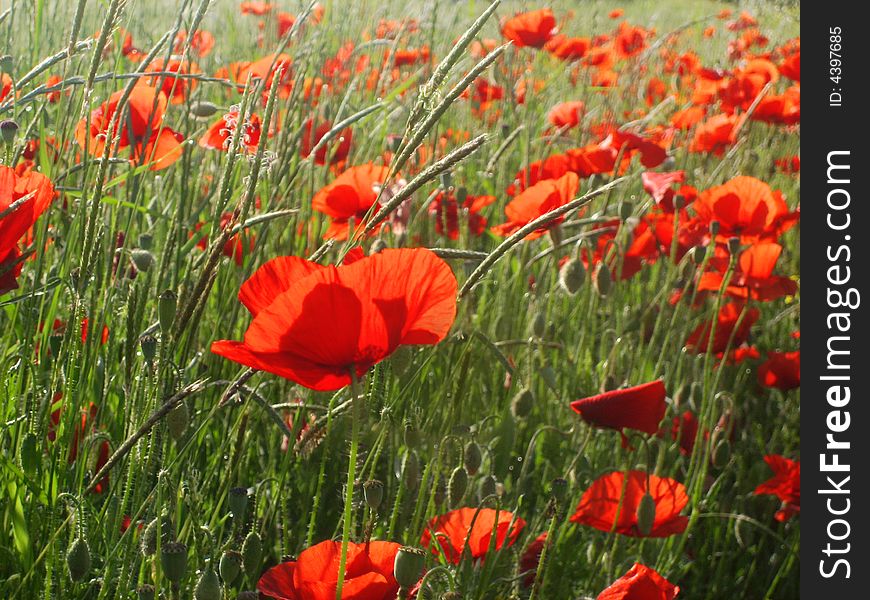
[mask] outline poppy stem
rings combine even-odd
[[[351,400],[352,406],[351,441],[347,479],[346,483],[341,550],[336,589],[336,600],[341,600],[347,561],[348,546],[352,532],[353,510],[353,498],[356,466],[359,443],[360,423],[362,416],[362,402],[359,392],[359,387],[355,367],[350,368],[351,385]]]

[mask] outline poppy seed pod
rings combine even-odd
[[[151,364],[156,356],[157,342],[156,338],[150,335],[145,335],[140,338],[140,346],[144,357],[147,363]]]
[[[533,392],[527,388],[524,388],[517,393],[512,400],[510,409],[512,416],[516,419],[523,419],[529,415],[533,407],[535,398]]]
[[[680,210],[685,207],[686,202],[684,196],[680,194],[675,194],[673,198],[673,203],[676,210]]]
[[[175,441],[179,441],[183,436],[189,423],[189,412],[185,402],[182,401],[166,415],[166,420],[170,435]]]
[[[718,220],[712,220],[709,224],[709,231],[711,236],[715,237],[719,232],[720,228],[720,224]]]
[[[480,447],[476,442],[471,441],[465,446],[463,460],[465,469],[468,475],[472,476],[476,475],[480,468],[482,463],[482,452]]]
[[[217,575],[209,565],[201,574],[196,584],[194,591],[194,600],[221,600],[223,595],[222,591],[222,587]]]
[[[699,266],[703,263],[706,255],[706,247],[702,246],[694,246],[692,253],[693,259],[695,264]]]
[[[363,483],[363,489],[364,499],[369,508],[373,511],[376,511],[381,504],[383,499],[384,486],[383,482],[376,480],[369,480]]]
[[[75,582],[81,581],[87,574],[91,566],[91,560],[89,548],[87,543],[82,537],[77,537],[70,546],[66,556],[68,571],[71,580]]]
[[[255,531],[251,531],[246,537],[243,543],[241,550],[243,566],[246,573],[253,576],[259,574],[259,569],[262,556],[262,542],[260,537]]]
[[[8,54],[0,56],[0,72],[10,73],[12,69],[14,64],[14,58],[10,55]]]
[[[399,548],[395,558],[394,567],[394,577],[401,588],[406,589],[410,589],[420,580],[425,563],[426,554],[424,550],[417,548],[404,546]]]
[[[457,507],[461,502],[467,489],[468,481],[468,474],[464,467],[460,466],[454,469],[448,481],[447,492],[449,506],[453,508]]]
[[[148,584],[144,584],[136,589],[137,600],[154,600],[155,596],[155,589],[153,585]]]
[[[542,311],[538,311],[534,316],[530,325],[530,330],[533,336],[537,338],[541,338],[544,336],[546,329],[546,319],[545,315]]]
[[[656,508],[656,504],[654,499],[650,493],[646,492],[642,497],[637,509],[637,528],[641,535],[645,536],[650,534],[655,520]]]
[[[415,448],[419,447],[421,440],[419,431],[410,420],[406,420],[404,427],[404,442],[407,447],[411,448]]]
[[[599,295],[603,297],[608,295],[612,286],[612,278],[610,270],[606,264],[602,262],[597,269],[594,281],[594,286]]]
[[[228,493],[228,504],[229,510],[232,514],[235,522],[240,523],[244,522],[248,503],[248,489],[245,487],[232,487]]]
[[[32,432],[27,432],[23,437],[20,448],[20,462],[22,470],[27,474],[32,476],[36,471],[40,463],[41,457],[39,450],[37,448],[37,440],[36,435]]]
[[[158,316],[161,331],[165,334],[170,331],[175,318],[177,307],[177,295],[173,290],[167,289],[162,292],[158,299]]]
[[[582,261],[576,258],[571,258],[560,268],[559,275],[559,283],[564,290],[571,295],[576,294],[582,287],[586,278],[586,270]]]
[[[135,248],[130,251],[132,261],[137,270],[143,272],[148,272],[155,262],[154,256],[147,250],[139,248]]]
[[[228,585],[232,584],[236,579],[241,571],[242,563],[242,556],[238,551],[228,550],[223,553],[219,562],[219,571],[221,579]]]
[[[733,236],[727,239],[727,245],[729,252],[732,256],[736,255],[740,249],[740,237]]]
[[[13,144],[19,128],[18,124],[12,120],[4,120],[0,122],[0,136],[5,143],[9,145]]]
[[[170,542],[161,546],[161,551],[160,560],[164,575],[171,583],[178,583],[184,578],[187,568],[187,546],[179,542]]]
[[[195,117],[200,118],[208,118],[213,116],[219,111],[219,107],[211,102],[203,101],[192,102],[190,109],[190,113]]]

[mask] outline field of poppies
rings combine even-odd
[[[797,599],[800,529],[799,394],[800,39],[797,3],[692,1],[278,0],[263,3],[228,0],[10,0],[0,7],[0,594],[15,599],[548,600]]]

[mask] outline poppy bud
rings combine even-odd
[[[454,469],[448,481],[447,491],[449,507],[453,508],[457,507],[461,502],[465,494],[468,483],[468,474],[464,467],[460,466]]]
[[[712,220],[709,225],[709,231],[711,235],[715,237],[718,233],[720,229],[720,224],[718,220]]]
[[[387,243],[381,238],[377,238],[369,245],[369,256],[374,255],[380,252],[388,247]]]
[[[727,244],[729,252],[732,256],[737,254],[740,249],[740,239],[737,237],[731,237],[727,240]]]
[[[20,448],[20,462],[22,470],[28,475],[32,476],[36,471],[40,463],[40,453],[37,447],[37,436],[32,432],[27,432],[23,437]]]
[[[618,212],[621,220],[626,221],[632,215],[634,207],[630,201],[624,200],[618,203]]]
[[[174,440],[178,441],[183,437],[189,423],[189,413],[185,402],[183,401],[166,415],[166,420],[170,435]]]
[[[187,569],[187,546],[179,542],[170,542],[161,546],[161,551],[160,560],[164,575],[171,583],[179,583],[183,578]]]
[[[363,489],[364,499],[369,508],[373,511],[376,511],[381,504],[383,499],[384,486],[383,482],[376,480],[369,480],[363,483]]]
[[[452,174],[448,171],[444,172],[440,175],[440,185],[442,189],[446,191],[450,190],[453,186]]]
[[[551,496],[558,502],[563,502],[567,496],[568,486],[568,482],[563,478],[556,478],[551,481],[550,488]]]
[[[554,369],[550,365],[546,365],[539,370],[539,374],[548,387],[557,392],[557,385],[555,373]]]
[[[526,388],[524,388],[515,395],[511,403],[511,413],[515,419],[523,419],[529,415],[533,407],[534,401],[534,395],[532,391]]]
[[[151,556],[156,552],[158,531],[158,526],[160,530],[161,542],[164,544],[168,543],[174,536],[174,529],[168,513],[164,513],[159,524],[157,518],[153,519],[145,528],[142,534],[141,541],[141,551],[144,556]]]
[[[148,233],[144,233],[139,236],[138,241],[138,245],[139,247],[147,250],[151,250],[153,245],[153,236]]]
[[[245,487],[232,487],[228,493],[228,503],[229,509],[233,516],[234,521],[240,523],[244,521],[248,502],[248,489]]]
[[[221,585],[217,575],[210,565],[201,574],[196,584],[194,591],[194,600],[221,600],[223,594]]]
[[[537,338],[541,338],[544,336],[546,329],[546,318],[543,311],[539,311],[534,315],[530,326],[530,330],[533,336]]]
[[[571,258],[564,263],[559,272],[559,283],[564,290],[571,295],[576,294],[582,287],[586,277],[586,270],[582,261],[576,258]]]
[[[173,290],[167,289],[162,292],[158,299],[158,316],[161,331],[165,334],[169,332],[174,321],[177,307],[177,295]]]
[[[703,263],[706,255],[706,248],[702,246],[695,246],[692,252],[694,263],[699,266]]]
[[[731,446],[728,439],[723,438],[715,445],[712,456],[712,463],[717,468],[722,468],[727,465],[728,461],[730,460]]]
[[[227,550],[222,555],[219,564],[219,571],[221,578],[225,584],[229,585],[233,583],[239,575],[242,565],[242,556],[239,552],[232,550]]]
[[[410,420],[406,420],[404,426],[404,441],[406,446],[410,448],[415,448],[419,446],[421,441],[419,431]]]
[[[465,446],[463,460],[465,469],[468,475],[473,476],[478,472],[482,463],[482,452],[480,447],[476,442],[471,441]]]
[[[140,338],[140,346],[142,350],[143,356],[149,365],[152,363],[156,355],[157,339],[150,335],[145,335]]]
[[[6,73],[10,73],[13,67],[14,63],[13,57],[9,54],[0,56],[0,71]]]
[[[637,511],[637,528],[641,535],[646,536],[651,532],[655,518],[656,506],[655,501],[649,492],[646,492],[641,499]]]
[[[255,531],[251,531],[246,537],[243,543],[241,552],[243,565],[245,572],[250,575],[258,575],[260,563],[262,556],[262,542],[260,537]]]
[[[136,592],[137,596],[137,600],[154,600],[155,596],[155,589],[153,585],[145,584],[137,588]]]
[[[13,120],[4,120],[0,122],[0,136],[5,143],[9,145],[13,144],[19,128],[18,124]]]
[[[402,461],[401,470],[401,478],[403,483],[409,491],[414,491],[417,487],[420,474],[420,469],[419,460],[415,452],[411,451],[406,452]]]
[[[424,550],[412,547],[402,546],[397,552],[394,563],[394,576],[400,587],[407,590],[413,587],[421,578],[425,562],[426,554]]]
[[[485,476],[480,482],[478,489],[478,498],[481,503],[484,499],[497,493],[497,479],[492,475]]]
[[[612,286],[612,278],[609,267],[604,263],[602,262],[597,269],[594,281],[594,286],[599,295],[603,297],[608,295]]]
[[[208,118],[214,115],[219,111],[219,107],[212,102],[204,101],[193,102],[190,108],[190,112],[194,117],[201,118]]]
[[[146,272],[151,268],[155,261],[154,257],[149,251],[139,248],[131,249],[131,258],[134,265],[138,271]]]
[[[91,566],[91,560],[89,548],[87,543],[82,537],[77,537],[72,543],[67,553],[66,558],[69,576],[72,581],[77,582],[82,580],[87,574]]]
[[[685,197],[679,194],[675,194],[673,198],[673,204],[676,210],[681,210],[685,205]]]

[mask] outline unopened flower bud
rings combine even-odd
[[[194,117],[201,118],[208,118],[216,114],[220,110],[218,106],[211,102],[205,101],[196,101],[198,102],[193,102],[190,108],[190,112]]]
[[[145,335],[140,338],[140,346],[144,357],[147,363],[151,364],[156,356],[157,342],[156,338],[150,335]]]
[[[173,290],[167,289],[162,292],[158,299],[158,316],[161,331],[166,334],[170,331],[175,318],[177,307],[177,295]]]
[[[447,489],[448,501],[450,507],[455,508],[459,505],[466,492],[468,483],[468,474],[464,467],[460,466],[454,469],[450,476]]]
[[[161,546],[161,553],[160,558],[164,576],[172,583],[178,583],[184,578],[187,568],[187,546],[179,542],[170,542]]]
[[[241,552],[243,561],[243,566],[246,573],[253,576],[259,574],[260,563],[262,556],[262,542],[260,537],[255,531],[251,531],[246,537],[243,543]]]
[[[516,419],[523,419],[529,415],[533,407],[535,398],[533,392],[527,388],[524,388],[517,393],[512,400],[510,409],[512,416]]]
[[[219,564],[219,570],[220,576],[226,585],[232,584],[236,579],[241,571],[242,563],[242,556],[238,551],[228,550],[222,554]]]
[[[730,237],[727,241],[727,245],[729,252],[732,256],[737,254],[740,249],[740,238],[736,237]]]
[[[157,546],[158,528],[160,531],[161,544],[165,544],[170,542],[174,536],[174,528],[168,513],[164,513],[160,518],[159,523],[157,518],[153,519],[145,528],[140,541],[141,547],[141,551],[144,556],[152,556],[156,551]]]
[[[406,446],[410,448],[415,448],[419,447],[421,440],[419,431],[410,420],[406,420],[404,426],[404,441]]]
[[[382,503],[384,490],[384,483],[378,480],[369,480],[363,483],[363,491],[364,499],[367,505],[372,511],[376,511]]]
[[[497,493],[497,479],[492,475],[488,475],[481,480],[478,487],[478,498],[481,503],[484,499]]]
[[[403,483],[409,491],[414,491],[418,486],[420,474],[420,468],[419,459],[414,451],[409,451],[404,454],[401,466],[401,478]]]
[[[718,220],[714,220],[710,222],[709,227],[709,231],[711,235],[715,237],[719,232],[720,228],[720,224]]]
[[[233,516],[234,522],[239,523],[244,522],[248,503],[248,489],[245,487],[232,487],[228,493],[228,503],[229,509]]]
[[[20,126],[13,120],[4,120],[0,122],[0,138],[7,144],[13,144]]]
[[[568,482],[563,478],[556,478],[551,481],[550,489],[551,496],[559,502],[563,502],[567,496],[568,488]]]
[[[154,256],[147,250],[139,248],[131,249],[131,258],[134,265],[138,271],[147,272],[153,265],[155,261]]]
[[[153,585],[148,584],[144,584],[136,589],[137,600],[155,600],[155,589]]]
[[[534,315],[530,325],[530,330],[533,336],[538,338],[542,338],[546,331],[546,318],[543,311],[538,311]]]
[[[20,462],[22,470],[29,476],[34,476],[41,461],[41,456],[37,446],[37,436],[32,432],[27,432],[22,439],[20,450]]]
[[[222,591],[222,587],[218,576],[209,565],[201,574],[196,584],[194,591],[194,600],[221,600],[223,595]]]
[[[602,262],[597,269],[594,281],[595,288],[599,295],[603,297],[608,295],[612,286],[612,278],[610,270],[608,266]]]
[[[564,263],[559,272],[559,283],[564,290],[572,295],[576,294],[582,287],[586,277],[586,270],[582,261],[576,258],[571,258]]]
[[[70,579],[75,582],[81,581],[86,576],[90,569],[91,565],[91,560],[89,548],[87,543],[82,537],[77,537],[72,543],[66,555],[66,560]]]
[[[465,469],[470,476],[475,476],[482,464],[482,452],[480,447],[475,441],[471,441],[465,446],[463,460]]]
[[[672,201],[674,206],[676,210],[681,210],[685,205],[685,197],[680,194],[675,194]]]
[[[189,412],[186,404],[183,400],[173,409],[167,414],[166,419],[167,424],[170,435],[175,441],[181,440],[185,433],[189,423]]]
[[[426,554],[424,550],[412,547],[401,546],[396,555],[394,565],[394,576],[400,587],[407,590],[413,587],[420,579],[423,573]]]
[[[703,263],[706,255],[706,248],[702,246],[695,246],[692,252],[694,263],[699,266]]]
[[[656,505],[655,501],[648,491],[642,497],[637,510],[637,528],[641,535],[645,536],[650,534],[655,520]]]

